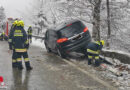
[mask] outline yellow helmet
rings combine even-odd
[[[105,41],[104,40],[100,40],[100,41],[102,44],[103,46],[105,43]]]
[[[17,24],[17,26],[21,26],[24,27],[24,23],[21,19]]]
[[[100,45],[100,42],[103,46],[105,44],[104,40],[99,40],[101,41],[96,41],[96,44]]]
[[[13,23],[13,25],[17,25],[18,21],[16,19]]]

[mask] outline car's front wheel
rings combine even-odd
[[[49,54],[51,51],[51,49],[45,44],[46,49]]]

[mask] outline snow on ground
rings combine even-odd
[[[32,45],[35,46],[43,48],[45,48],[44,41],[40,39],[38,39],[32,38]]]
[[[101,67],[102,66],[98,67],[94,67],[93,65],[89,65],[88,67],[87,62],[87,60],[82,61],[78,60],[79,61],[72,59],[70,60],[79,66],[83,66],[81,67],[83,68],[89,72],[95,75],[99,78],[106,81],[107,82],[108,82],[114,86],[118,88],[118,90],[130,90],[130,65],[128,64],[124,64],[122,63],[118,60],[114,59],[113,62],[117,62],[119,63],[114,63],[114,66],[107,65],[107,68],[109,68],[109,69],[106,69]],[[123,74],[120,76],[119,76],[116,74],[112,72],[113,71],[116,71],[116,70],[120,72],[121,73]],[[105,58],[110,61],[113,59],[109,58]],[[118,65],[121,65],[122,67],[123,68],[119,68]],[[124,67],[126,68],[128,69],[124,69]],[[112,71],[111,71],[109,70],[111,69],[112,70]],[[122,70],[119,70],[120,69]]]
[[[114,60],[110,58],[106,58],[108,61],[113,62],[114,66],[109,66],[112,68],[114,68],[118,70],[121,69],[122,76],[118,76],[110,71],[106,69],[102,71],[95,70],[95,68],[91,66],[89,67],[88,67],[86,59],[85,61],[73,60],[72,58],[71,61],[74,61],[72,62],[77,63],[82,66],[86,66],[88,69],[85,70],[92,72],[90,73],[95,73],[97,77],[102,77],[106,79],[111,81],[112,82],[114,86],[120,88],[117,90],[130,90],[130,64],[124,64],[122,63],[118,60],[114,59]],[[33,38],[32,41],[32,45],[42,48],[46,49],[45,48],[44,41],[41,41],[41,39],[37,39]],[[119,68],[118,66],[122,66],[122,68]],[[123,68],[124,66],[126,69]]]

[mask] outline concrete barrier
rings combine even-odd
[[[40,39],[44,40],[46,38],[41,36],[35,35],[33,35],[31,36],[37,38],[35,39]]]

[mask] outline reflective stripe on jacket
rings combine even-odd
[[[26,48],[22,49],[16,49],[15,47],[15,52],[26,52],[28,50]]]
[[[101,44],[93,43],[95,42],[90,42],[87,47],[87,52],[90,53],[95,54],[99,54],[99,53],[103,46]]]
[[[28,44],[27,42],[27,35],[23,27],[19,26],[17,27],[12,31],[10,36],[12,39],[12,46],[14,46],[14,49],[18,52],[25,52],[26,50],[25,49],[27,45],[27,43],[29,46],[29,42]]]

